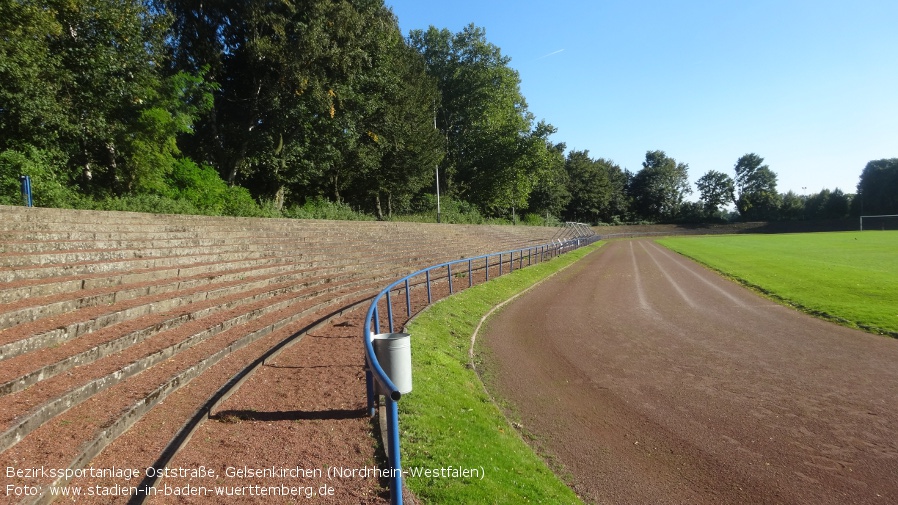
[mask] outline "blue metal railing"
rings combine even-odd
[[[373,299],[367,313],[363,327],[363,336],[366,358],[366,381],[368,413],[373,417],[375,413],[378,393],[384,395],[387,426],[387,450],[390,468],[386,474],[390,480],[391,504],[402,505],[402,473],[399,442],[398,417],[398,403],[402,394],[383,370],[375,354],[372,342],[374,335],[379,334],[381,329],[380,304],[383,299],[386,303],[388,333],[394,333],[393,291],[405,292],[406,319],[412,316],[411,288],[420,285],[420,280],[415,284],[412,280],[423,276],[427,294],[427,306],[433,302],[431,283],[444,279],[448,280],[449,294],[453,294],[455,290],[453,283],[453,266],[467,264],[468,287],[473,286],[473,274],[483,268],[485,282],[490,280],[489,270],[497,264],[490,259],[497,258],[499,275],[503,274],[503,264],[507,264],[509,273],[515,269],[515,260],[518,260],[518,269],[541,262],[568,251],[593,243],[600,239],[585,225],[572,226],[568,224],[567,230],[562,237],[554,238],[551,243],[441,263],[412,273],[394,282],[385,288]],[[445,277],[435,277],[432,273],[442,274],[445,269]]]

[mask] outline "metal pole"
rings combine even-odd
[[[23,197],[24,203],[26,207],[33,207],[31,184],[30,176],[24,175],[25,176],[20,176],[21,190]]]
[[[441,222],[440,192],[439,179],[439,169],[438,164],[435,165],[436,179],[436,185],[437,207],[437,223]],[[435,103],[434,104],[434,129],[438,131],[437,125],[437,121]],[[447,145],[448,143],[448,132],[447,134]],[[448,150],[448,144],[447,147]]]
[[[388,319],[388,327],[390,333],[394,333],[393,314],[391,298],[391,294],[388,290],[386,294],[387,299]]]
[[[406,278],[405,283],[406,300],[407,308],[407,317],[411,318],[411,304],[410,297],[409,284],[409,280],[410,279]]]
[[[436,184],[437,206],[437,223],[441,223],[441,214],[440,197],[439,174],[438,164],[435,168],[436,172]]]
[[[388,419],[388,436],[389,456],[392,473],[390,477],[390,483],[391,505],[402,505],[402,480],[401,463],[399,447],[398,410],[398,406],[397,402],[387,395],[386,403]]]

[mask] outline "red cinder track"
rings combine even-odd
[[[722,503],[797,504],[898,503],[898,340],[869,334],[824,322],[771,302],[648,240],[614,241],[509,305],[491,321],[483,338],[492,355],[498,393],[511,401],[523,427],[571,478],[577,492],[590,502],[619,504],[718,504]]]

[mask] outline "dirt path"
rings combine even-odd
[[[538,445],[564,467],[579,494],[589,502],[619,504],[806,503],[811,504],[898,503],[898,340],[872,335],[823,322],[771,302],[647,240],[614,241],[516,301],[495,316],[481,339],[491,355],[499,394],[513,403],[524,430],[534,435]]]

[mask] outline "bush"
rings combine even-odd
[[[444,197],[440,199],[441,223],[464,224],[484,224],[486,221],[477,208],[471,203],[449,197]],[[426,222],[436,223],[436,196],[428,194],[420,197],[412,205],[412,215],[394,216],[391,220],[395,221]],[[504,219],[501,224],[509,224]]]
[[[0,204],[13,205],[23,205],[24,201],[21,190],[20,176],[27,175],[31,177],[32,199],[34,206],[69,208],[76,206],[79,199],[77,194],[69,188],[65,175],[65,161],[61,154],[39,149],[29,145],[20,150],[7,150],[0,153]]]
[[[207,165],[200,166],[186,158],[181,158],[177,162],[168,176],[168,196],[175,199],[184,200],[189,202],[204,214],[217,215],[222,213],[226,205],[227,197],[229,193],[229,187],[220,177],[215,169]]]
[[[350,206],[344,203],[333,202],[322,197],[317,197],[312,199],[308,199],[302,206],[294,206],[283,211],[284,217],[299,219],[351,220],[356,221],[367,221],[374,220],[374,217],[363,213],[354,211]]]
[[[224,194],[224,204],[222,208],[221,214],[228,216],[251,217],[262,217],[263,213],[262,210],[252,197],[250,193],[246,188],[239,186],[232,186],[227,188]]]

